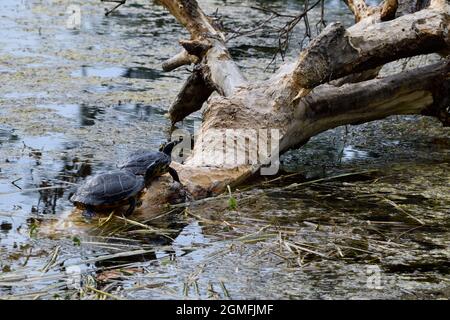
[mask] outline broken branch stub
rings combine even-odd
[[[202,59],[206,53],[212,46],[209,42],[210,41],[192,40],[180,40],[180,43],[187,52],[191,55],[197,56],[200,59]]]
[[[192,73],[183,86],[180,92],[171,106],[168,112],[172,124],[181,121],[186,117],[192,113],[200,110],[203,104],[214,91],[214,87],[208,84],[204,79],[201,65],[196,65]]]
[[[198,57],[189,54],[186,50],[182,50],[181,52],[171,58],[166,60],[162,65],[162,67],[163,71],[168,72],[169,72],[178,68],[184,65],[189,65],[193,63],[197,63],[199,61]]]

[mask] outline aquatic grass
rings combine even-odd
[[[185,208],[184,213],[186,216],[190,216],[203,223],[204,224],[209,225],[222,226],[224,225],[232,230],[233,230],[240,227],[244,227],[245,225],[243,224],[231,223],[223,219],[216,219],[218,220],[209,219],[193,213],[189,208]]]
[[[167,211],[149,219],[144,220],[143,223],[146,224],[151,222],[157,220],[164,218],[171,214],[180,210],[181,209],[175,208],[171,210],[169,210]]]
[[[133,244],[118,243],[110,242],[106,242],[86,241],[85,241],[80,242],[84,245],[94,246],[98,246],[110,249],[124,250],[125,249],[137,249],[150,248],[154,248],[154,246],[149,244],[148,245],[143,243]]]
[[[176,232],[176,230],[166,229],[155,228],[145,224],[119,216],[115,216],[114,215],[115,219],[123,220],[125,223],[135,227],[143,228],[141,229],[127,230],[126,233],[131,234],[150,234],[164,237],[172,241],[174,241],[174,239],[169,235],[171,234],[175,232]]]
[[[196,206],[211,202],[216,202],[223,199],[228,199],[230,204],[234,207],[235,201],[239,200],[240,201],[251,199],[259,196],[263,193],[267,193],[278,192],[284,190],[295,189],[299,187],[306,186],[314,184],[353,176],[379,172],[379,169],[372,169],[366,170],[345,173],[307,181],[299,183],[293,183],[283,187],[266,188],[262,190],[258,190],[258,188],[270,184],[268,180],[262,183],[245,187],[235,191],[235,194],[239,196],[239,198],[232,196],[231,191],[227,185],[227,192],[216,196],[173,205],[170,205],[171,208],[179,208]],[[297,173],[296,174],[281,176],[273,180],[277,181],[285,177],[298,175]],[[230,202],[231,198],[235,199]]]
[[[263,241],[277,237],[279,235],[276,233],[267,233],[259,234],[259,231],[258,234],[255,234],[245,235],[234,240],[239,241],[248,244],[255,243]]]
[[[110,298],[114,300],[122,300],[121,298],[114,295],[101,290],[95,288],[91,286],[85,286],[84,288],[90,291],[92,291],[98,295],[99,299],[103,298],[101,297],[107,298],[105,297]]]
[[[262,187],[270,184],[266,181],[259,184],[249,186],[235,191],[235,196],[232,195],[230,187],[227,185],[227,192],[217,196],[183,203],[169,206],[172,208],[189,207],[205,205],[211,202],[216,202],[224,199],[228,199],[228,209],[233,211],[237,209],[237,201],[244,203],[247,201],[252,200],[263,195],[269,195],[273,193],[292,191],[296,192],[299,188],[320,183],[361,175],[367,175],[379,172],[379,169],[371,169],[367,170],[348,172],[322,178],[307,181],[299,183],[293,183],[286,186],[278,187],[270,187],[262,189],[258,189],[258,187]],[[273,180],[282,179],[283,175]],[[295,175],[287,175],[291,177]]]
[[[142,222],[136,221],[126,217],[117,215],[112,212],[108,217],[99,219],[97,224],[93,230],[100,236],[111,239],[116,238],[129,239],[128,236],[131,235],[141,235],[146,234],[156,236],[160,236],[168,239],[172,241],[174,240],[170,235],[178,231],[177,230],[162,228],[154,227],[148,224],[149,222],[144,221]]]
[[[230,299],[231,299],[231,297],[227,288],[226,288],[224,280],[220,280],[219,283],[223,292],[225,298]]]
[[[50,268],[54,266],[56,264],[56,260],[58,256],[61,246],[56,246],[52,254],[51,255],[50,259],[46,265],[45,265],[41,271],[44,273],[48,272]]]
[[[124,222],[129,224],[133,226],[137,226],[142,228],[153,232],[159,234],[175,232],[178,230],[168,229],[161,229],[152,227],[146,224],[123,217],[118,216],[114,216],[115,219],[123,220]]]
[[[230,210],[237,210],[237,201],[235,197],[233,197],[230,186],[228,185],[227,184],[227,189],[229,193],[228,206]]]
[[[383,197],[383,201],[393,206],[394,208],[403,213],[412,219],[416,221],[421,225],[425,225],[425,223],[421,220],[419,218],[415,217],[411,214],[402,208],[393,201]]]
[[[39,221],[38,223],[37,219],[32,219],[31,226],[30,224],[29,231],[29,237],[32,238],[36,238],[39,230]]]
[[[221,298],[218,292],[215,291],[213,283],[209,282],[207,286],[207,295],[209,299],[218,300]]]

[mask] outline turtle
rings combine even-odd
[[[77,190],[70,200],[77,208],[83,210],[83,216],[87,218],[92,218],[96,212],[111,212],[120,207],[128,204],[129,206],[126,212],[126,216],[130,214],[136,209],[137,199],[139,199],[148,183],[151,179],[153,174],[153,168],[149,168],[144,176],[136,175],[129,171],[119,170],[110,171],[93,176],[85,181]]]
[[[176,170],[170,167],[171,161],[171,154],[174,147],[181,141],[179,140],[174,140],[162,146],[159,151],[139,150],[130,154],[124,162],[118,165],[118,168],[122,170],[131,172],[136,175],[141,176],[147,174],[151,177],[157,177],[167,173],[171,175],[174,181],[181,183]]]

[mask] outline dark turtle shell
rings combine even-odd
[[[124,162],[118,165],[118,169],[127,170],[131,172],[136,175],[140,175],[144,176],[151,165],[153,168],[153,176],[158,176],[163,174],[167,172],[171,161],[171,157],[163,152],[155,152],[143,150],[139,150],[129,155],[129,156]]]
[[[88,179],[84,184],[80,186],[75,194],[70,199],[75,205],[79,204],[93,206],[103,206],[108,207],[116,205],[120,205],[136,195],[143,190],[145,186],[144,179],[142,176],[137,176],[130,172],[126,171],[113,171],[96,175]]]

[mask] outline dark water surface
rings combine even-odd
[[[72,2],[81,6],[81,29],[67,29],[67,0],[1,0],[0,8],[0,179],[0,298],[105,298],[96,289],[115,297],[134,299],[167,298],[448,298],[450,275],[450,243],[448,215],[450,211],[450,132],[432,119],[412,117],[395,117],[355,127],[338,128],[314,137],[302,150],[292,150],[282,157],[284,177],[273,181],[255,181],[235,192],[238,203],[237,211],[229,210],[227,197],[223,197],[184,209],[174,209],[159,219],[138,221],[145,226],[128,224],[118,218],[101,225],[63,224],[72,209],[68,199],[80,181],[89,175],[112,168],[131,151],[140,148],[156,149],[168,136],[169,122],[164,115],[190,71],[186,67],[171,73],[161,72],[161,62],[179,51],[178,40],[189,36],[162,8],[145,1],[133,1],[109,17],[103,17],[106,4],[93,0]],[[249,30],[266,15],[250,6],[268,6],[294,15],[303,8],[303,1],[230,1],[207,0],[199,2],[208,14],[217,10],[227,30]],[[237,38],[229,43],[230,51],[249,79],[261,80],[271,75],[266,68],[276,50],[276,35],[267,28],[258,34]],[[351,26],[353,19],[342,1],[326,1],[326,22],[339,21]],[[295,57],[304,36],[302,24],[294,35],[288,56]],[[202,115],[195,113],[181,125],[191,130]],[[311,26],[318,22],[319,10],[310,14]]]

